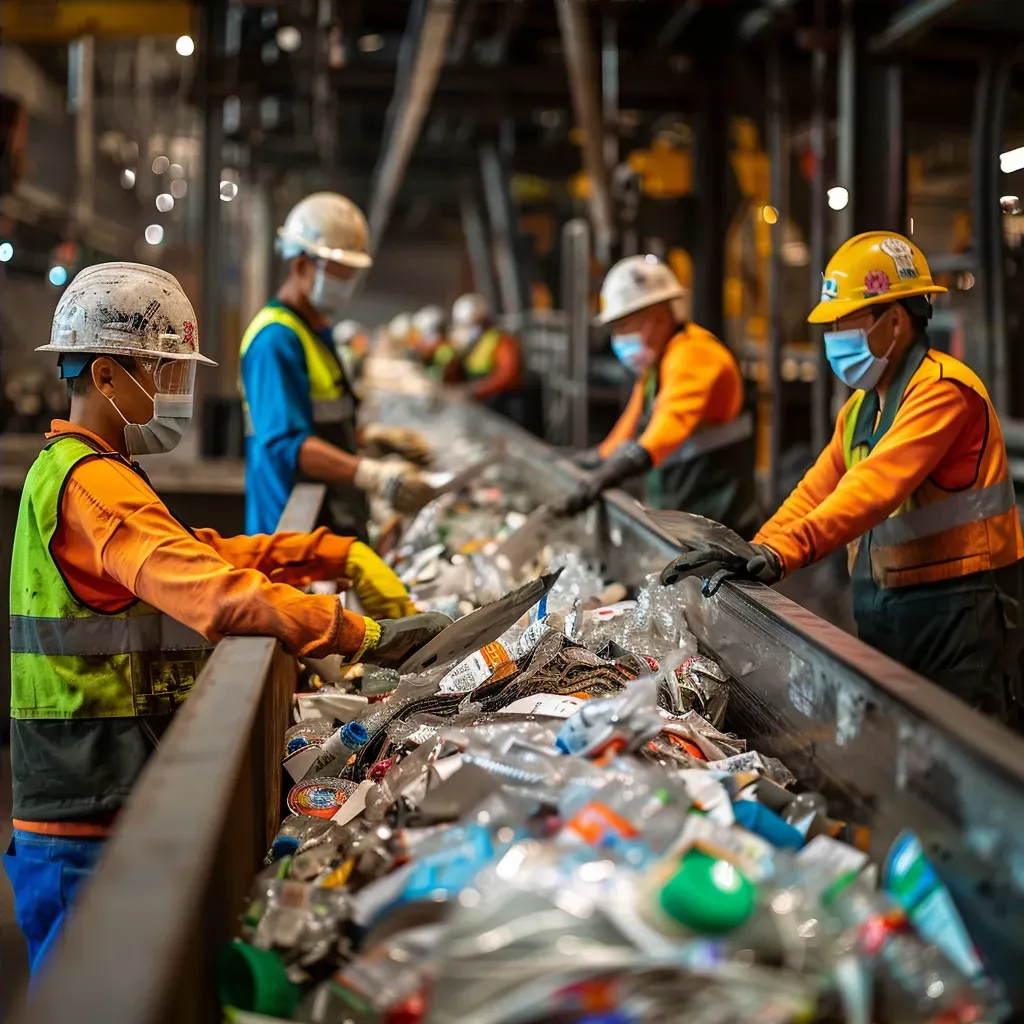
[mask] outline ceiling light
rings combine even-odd
[[[145,230],[145,239],[147,243],[155,246],[161,244],[164,239],[164,229],[162,225],[158,224],[150,224]]]
[[[5,263],[9,262],[14,257],[14,247],[9,241],[0,242],[0,262]]]
[[[228,202],[232,201],[238,193],[238,187],[234,182],[221,180],[219,192],[221,201]]]
[[[134,187],[136,180],[136,172],[132,169],[127,168],[122,171],[120,182],[122,187],[127,190]]]
[[[835,186],[827,190],[827,197],[828,205],[832,210],[837,211],[845,209],[849,202],[849,192],[844,186]]]
[[[170,183],[170,192],[174,199],[180,199],[184,198],[188,190],[188,183],[183,179],[176,179]]]
[[[169,159],[165,156],[161,155],[156,157],[152,164],[152,172],[159,175],[166,173],[170,165]]]
[[[172,178],[183,178],[185,173],[183,166],[178,163],[171,163],[167,171]]]
[[[382,35],[375,33],[361,36],[358,41],[358,47],[363,52],[376,52],[383,48],[384,42]]]
[[[1000,154],[1000,162],[1001,170],[1005,173],[1011,173],[1019,170],[1024,169],[1024,147],[1020,147]]]
[[[779,218],[778,210],[772,206],[764,206],[761,211],[763,220],[769,225],[773,225],[777,223]]]
[[[54,265],[50,270],[48,274],[48,279],[50,283],[56,287],[62,287],[68,281],[68,273],[65,267],[58,265]]]
[[[300,48],[302,40],[301,32],[297,27],[289,25],[290,26],[281,26],[277,31],[275,36],[277,44],[281,50],[287,53],[291,53],[295,52]]]
[[[180,56],[187,57],[192,55],[195,49],[195,45],[191,36],[186,34],[181,36],[176,40],[175,47],[176,51]]]

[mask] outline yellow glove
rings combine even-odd
[[[362,434],[363,442],[370,450],[371,455],[377,456],[395,454],[417,465],[424,466],[430,465],[433,459],[433,452],[430,446],[418,432],[406,428],[376,424],[370,424],[363,429]]]
[[[366,613],[374,619],[394,619],[416,614],[416,610],[404,586],[396,575],[367,544],[355,540],[349,550],[344,574],[349,578]]]

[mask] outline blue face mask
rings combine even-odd
[[[629,334],[613,335],[611,341],[614,354],[623,365],[632,372],[638,375],[642,373],[645,368],[645,356],[642,336],[638,331]]]
[[[874,389],[882,377],[889,363],[889,357],[895,344],[895,336],[885,356],[879,357],[872,354],[868,340],[870,332],[863,329],[849,329],[845,330],[825,332],[824,337],[826,357],[835,374],[851,389],[868,391]]]

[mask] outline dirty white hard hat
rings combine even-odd
[[[672,310],[678,321],[685,319],[688,294],[670,268],[654,255],[635,255],[622,259],[610,269],[602,285],[600,297],[601,312],[594,320],[595,325],[606,325],[639,310],[668,301],[673,303]]]
[[[368,241],[368,226],[362,211],[347,198],[337,193],[319,192],[306,197],[290,211],[283,226],[278,230],[278,250],[284,258],[289,259],[304,253],[316,258],[329,260],[352,268],[365,268],[371,266],[373,261],[367,251]]]
[[[407,312],[403,312],[398,314],[389,322],[387,330],[391,339],[400,342],[405,340],[408,336],[411,330],[412,324],[412,316]]]
[[[455,302],[452,309],[452,326],[456,328],[474,326],[486,322],[490,317],[491,312],[487,301],[482,295],[473,293],[461,295]]]
[[[35,350],[65,354],[105,354],[189,360],[215,366],[214,361],[200,354],[198,325],[192,305],[175,277],[161,269],[136,263],[114,262],[91,266],[78,273],[62,295],[53,317],[50,343]]]
[[[435,305],[428,305],[417,311],[412,318],[412,328],[425,338],[431,338],[436,337],[443,333],[446,318],[444,310],[440,307]]]
[[[336,346],[344,346],[350,344],[357,335],[368,333],[365,327],[357,321],[350,319],[345,319],[336,324],[332,331],[332,340]]]

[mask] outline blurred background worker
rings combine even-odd
[[[419,357],[423,365],[432,376],[441,377],[447,364],[455,355],[454,349],[447,338],[447,317],[441,306],[429,305],[417,310],[412,319],[412,331]]]
[[[369,333],[366,327],[353,319],[338,321],[331,332],[336,354],[349,380],[356,380],[361,375],[363,362],[369,347]]]
[[[745,409],[744,385],[738,364],[730,351],[711,333],[687,320],[687,294],[670,268],[651,255],[637,255],[622,260],[610,269],[601,289],[602,310],[595,323],[610,326],[614,354],[637,378],[627,405],[611,432],[595,451],[580,456],[580,465],[592,471],[589,480],[566,502],[566,511],[573,514],[593,504],[604,490],[647,473],[647,503],[656,508],[680,509],[709,517],[727,525],[749,538],[758,524],[753,474],[755,450],[752,412]]]
[[[413,343],[412,326],[412,314],[403,311],[392,318],[389,322],[387,328],[387,336],[392,356],[399,358],[408,358],[416,353]]]
[[[452,308],[450,337],[456,356],[445,363],[444,376],[447,383],[467,382],[469,393],[473,399],[521,424],[525,418],[524,376],[521,347],[518,340],[495,324],[492,312],[485,298],[478,294],[467,294],[458,298]]]
[[[930,295],[941,292],[920,249],[901,234],[872,232],[853,237],[837,251],[825,270],[820,301],[807,319],[831,326],[825,333],[826,356],[835,374],[855,392],[840,411],[832,441],[787,500],[755,537],[767,562],[756,575],[767,583],[847,546],[855,617],[860,638],[979,708],[1002,718],[1015,718],[1021,678],[1024,542],[999,419],[981,380],[959,360],[930,347],[926,329],[931,313]]]
[[[200,354],[196,317],[176,278],[163,271],[129,262],[94,265],[74,278],[54,314],[50,343],[37,351],[58,353],[60,373],[72,392],[69,419],[53,421],[46,445],[27,475],[20,505],[11,571],[11,745],[14,835],[4,859],[33,970],[52,946],[70,901],[98,861],[104,838],[179,704],[186,698],[214,642],[224,635],[276,636],[293,654],[321,657],[331,654],[395,665],[449,622],[445,616],[418,615],[401,583],[366,544],[319,529],[313,533],[224,538],[212,530],[186,528],[163,504],[134,458],[173,450],[190,424],[196,362],[217,365]],[[292,583],[349,576],[365,608],[381,622],[344,610],[336,595],[304,595]]]
[[[263,533],[274,529],[294,484],[305,479],[329,484],[321,522],[335,532],[365,538],[368,513],[367,495],[385,496],[398,511],[415,510],[429,498],[430,488],[412,464],[358,456],[357,401],[352,385],[335,352],[330,327],[347,301],[355,273],[373,263],[366,250],[367,224],[360,210],[344,196],[325,192],[306,197],[290,212],[278,234],[278,250],[288,262],[288,276],[275,297],[252,319],[241,341],[241,387],[246,433],[246,530]],[[370,432],[378,448],[406,454],[403,437],[389,446],[387,428],[375,427]],[[417,454],[426,446],[417,440]]]

